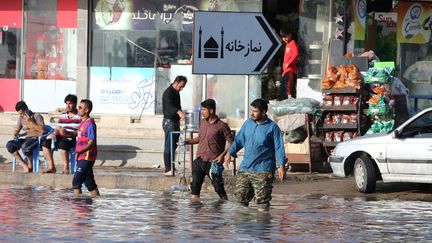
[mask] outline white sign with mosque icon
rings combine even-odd
[[[281,46],[280,40],[261,13],[216,12],[212,12],[196,11],[194,15],[194,33],[193,74],[237,74],[241,75],[260,74]]]

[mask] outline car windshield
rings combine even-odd
[[[425,113],[414,120],[402,129],[402,136],[405,137],[414,137],[421,133],[422,134],[429,133],[427,134],[432,133],[432,112],[427,112]]]

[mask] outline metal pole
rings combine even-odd
[[[207,74],[205,74],[201,77],[203,78],[202,81],[202,100],[205,100],[207,95],[206,93],[207,89]]]
[[[348,43],[349,41],[347,37],[348,26],[350,23],[348,21],[348,5],[347,1],[344,1],[344,25],[343,32],[344,30],[343,41],[344,41],[343,52],[344,56],[347,52],[348,48]]]
[[[172,176],[175,176],[174,167],[175,167],[175,163],[173,157],[174,157],[173,144],[173,133],[175,132],[171,131],[170,134],[170,158],[171,168]]]
[[[25,70],[26,50],[26,41],[25,43],[26,37],[26,33],[27,25],[25,21],[26,21],[27,10],[26,6],[26,0],[22,0],[22,8],[23,8],[21,32],[21,39],[20,44],[21,42],[20,61],[20,73],[19,77],[20,81],[20,99],[23,100],[24,98],[24,88]]]
[[[246,75],[245,78],[245,86],[244,93],[245,97],[244,110],[244,120],[246,120],[248,118],[249,114],[249,85],[250,79],[249,75]]]

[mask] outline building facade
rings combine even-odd
[[[184,109],[195,109],[204,98],[214,98],[218,103],[218,111],[222,117],[244,119],[248,113],[248,102],[259,97],[274,99],[281,70],[282,54],[277,55],[261,75],[196,75],[192,73],[193,27],[193,11],[262,12],[276,32],[287,26],[294,33],[300,49],[297,89],[300,97],[321,98],[321,81],[326,69],[330,39],[341,39],[343,51],[357,54],[368,48],[366,41],[368,37],[367,7],[370,1],[362,0],[296,0],[290,1],[274,0],[60,0],[10,0],[0,5],[0,25],[2,29],[0,37],[0,111],[13,112],[16,101],[25,100],[34,111],[49,112],[63,105],[63,97],[73,92],[80,98],[90,98],[94,103],[94,113],[105,114],[140,115],[161,115],[161,97],[164,90],[177,75],[185,75],[189,81],[181,95]],[[427,22],[431,2],[399,1],[399,13],[418,9],[422,11],[418,19],[414,13],[411,21],[422,19],[420,28],[423,39],[410,37],[417,34],[415,25],[409,34],[402,34],[402,26],[406,16],[398,16],[397,60],[402,78],[412,83],[415,78],[427,86],[427,77],[412,77],[416,72],[403,73],[415,63],[417,69],[427,71],[421,64],[427,62],[430,30]],[[395,1],[386,1],[393,7]],[[411,90],[417,90],[417,84]]]

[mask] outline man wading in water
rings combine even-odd
[[[222,176],[224,157],[233,140],[233,136],[227,124],[220,120],[216,114],[216,102],[212,99],[207,99],[201,103],[201,114],[203,118],[201,121],[198,137],[184,141],[187,144],[198,144],[198,148],[196,156],[197,158],[193,161],[192,170],[191,194],[192,200],[198,200],[200,197],[200,191],[206,175],[210,177],[213,185],[220,198],[227,201],[227,194],[224,188],[224,182]]]

